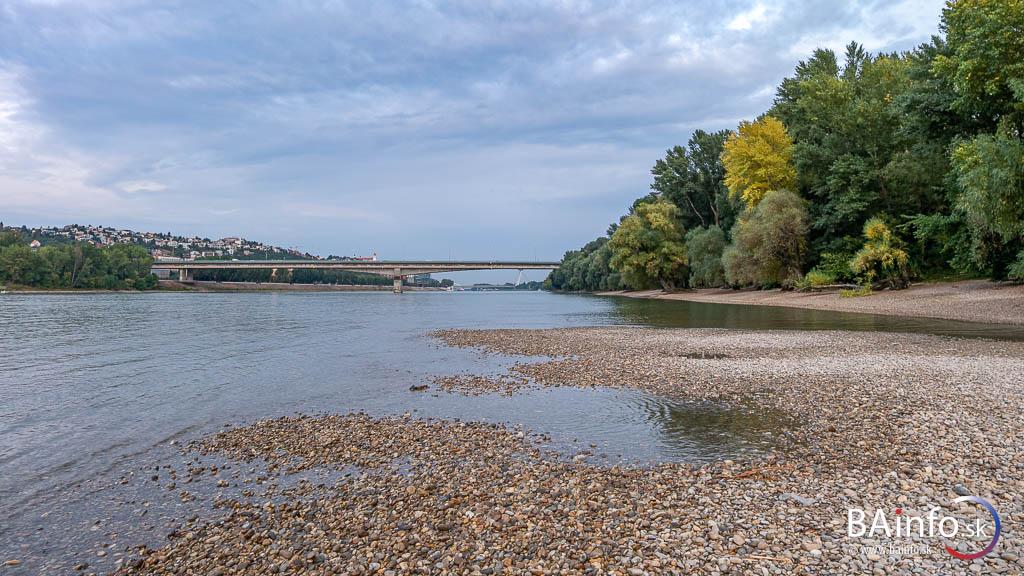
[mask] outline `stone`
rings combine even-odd
[[[800,496],[796,494],[787,492],[782,494],[779,499],[783,501],[794,501],[802,505],[807,506],[813,505],[816,501],[812,498],[805,498]]]

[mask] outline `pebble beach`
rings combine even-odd
[[[602,458],[585,445],[574,455],[550,449],[545,435],[508,424],[423,419],[411,414],[383,418],[360,414],[302,416],[264,421],[224,431],[190,446],[186,451],[225,458],[232,471],[209,471],[226,490],[209,515],[182,521],[160,549],[139,548],[124,556],[120,571],[127,574],[731,574],[1021,574],[1024,543],[1018,528],[1024,517],[1024,432],[1020,424],[1024,343],[920,335],[840,332],[777,332],[706,329],[574,328],[545,330],[441,331],[432,336],[449,346],[476,348],[483,355],[543,356],[551,360],[515,363],[505,375],[438,378],[432,385],[452,394],[523,394],[538,386],[633,387],[685,399],[752,404],[783,411],[793,419],[772,453],[700,464],[673,461],[640,466]],[[968,493],[990,501],[1002,519],[1001,537],[992,553],[969,562],[950,555],[944,544],[966,553],[983,549],[986,539],[852,538],[847,535],[847,509],[899,509],[904,518],[923,517],[932,508],[967,521],[978,516],[976,507],[952,500]],[[329,480],[286,482],[283,478],[315,470]]]

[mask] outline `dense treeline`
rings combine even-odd
[[[673,147],[653,166],[651,192],[638,200],[607,235],[569,253],[547,282],[554,289],[575,290],[693,286],[797,286],[848,283],[902,287],[913,278],[950,275],[1024,279],[1024,34],[1024,2],[963,0],[950,2],[943,12],[939,35],[909,53],[871,54],[852,42],[841,59],[830,50],[818,49],[778,86],[773,106],[753,122],[741,122],[736,131],[695,132],[686,147]]]
[[[215,270],[196,270],[194,274],[195,279],[199,281],[245,282],[275,282],[301,284],[371,285],[391,285],[393,280],[384,276],[339,270],[294,269],[290,272],[285,268],[281,268],[276,271],[276,275],[272,276],[273,271],[268,269],[237,269]]]
[[[88,243],[68,245],[44,246],[33,251],[17,231],[0,232],[0,282],[16,285],[40,288],[77,288],[118,290],[125,289],[153,289],[157,287],[157,277],[151,273],[152,259],[143,247],[127,244],[117,244],[107,247],[98,247]]]

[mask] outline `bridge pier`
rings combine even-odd
[[[183,268],[179,270],[179,282],[188,283],[194,283],[194,271],[190,269]]]
[[[395,267],[393,275],[394,281],[394,285],[393,292],[400,295],[403,291],[403,281],[401,268]]]

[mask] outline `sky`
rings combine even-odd
[[[694,129],[719,130],[757,116],[771,105],[776,85],[818,46],[841,51],[853,39],[872,51],[909,50],[937,33],[942,1],[891,1],[495,2],[352,2],[118,1],[0,1],[0,219],[7,225],[95,224],[213,238],[240,236],[323,255],[376,252],[383,259],[554,259],[605,232],[651,184],[650,168],[668,147],[685,143]]]

